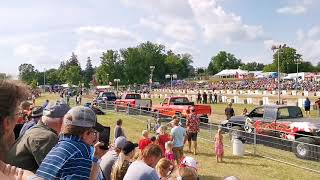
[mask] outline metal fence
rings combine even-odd
[[[225,130],[229,131],[224,136],[224,146],[228,147],[232,147],[232,135],[240,136],[246,139],[245,145],[246,153],[248,153],[260,157],[275,161],[320,174],[320,146],[318,145],[293,140],[292,141],[282,138],[276,136],[257,133],[255,129],[250,133],[240,129],[234,129],[226,127]],[[157,118],[160,118],[162,124],[169,123],[173,118],[157,112],[153,112],[142,108],[135,108],[123,105],[121,106],[113,104],[112,101],[98,106],[107,113],[111,111],[119,113],[141,121],[145,122],[147,128],[152,128],[155,124]],[[218,124],[212,123],[205,123],[201,122],[200,127],[200,131],[198,136],[200,140],[207,144],[209,149],[212,149],[212,145],[214,142],[214,137],[217,132],[217,130],[222,127]],[[308,148],[307,156],[303,159],[296,157],[295,153],[298,145],[303,146],[307,146]],[[304,137],[311,138],[319,138],[319,136],[313,136],[303,135]],[[182,127],[185,123],[185,119],[181,118]],[[284,133],[282,132],[273,130],[273,133]]]

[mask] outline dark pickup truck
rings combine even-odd
[[[221,125],[225,131],[229,131],[231,135],[237,134],[240,130],[250,133],[255,132],[260,135],[265,135],[268,137],[275,137],[287,140],[292,142],[292,150],[298,158],[309,159],[312,152],[313,145],[320,145],[320,121],[308,118],[304,118],[301,110],[299,107],[295,106],[273,105],[275,106],[264,106],[258,107],[253,110],[246,116],[234,116],[227,120],[221,123]],[[271,140],[273,138],[268,138]]]

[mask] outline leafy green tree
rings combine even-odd
[[[59,70],[57,69],[50,69],[46,71],[46,84],[51,85],[59,84],[63,84],[63,83],[60,78],[59,75]]]
[[[65,81],[69,84],[77,85],[81,83],[82,81],[81,68],[78,66],[70,66],[65,72],[66,78],[67,76],[66,80],[68,81]]]
[[[67,67],[72,66],[80,66],[80,64],[78,60],[77,55],[76,56],[74,52],[72,52],[72,54],[70,58],[66,63],[66,65]]]
[[[217,55],[212,57],[208,67],[208,70],[209,74],[215,74],[225,69],[235,69],[239,68],[242,64],[241,59],[237,59],[233,54],[225,52],[226,51],[220,51]]]
[[[264,66],[263,71],[264,72],[277,72],[277,65],[273,64],[268,64]]]
[[[240,69],[250,71],[262,71],[264,67],[264,64],[262,63],[253,62],[249,62],[245,64],[243,64],[240,68]]]
[[[71,56],[66,62],[62,61],[60,64],[58,72],[59,79],[62,83],[66,83],[76,85],[83,82],[82,70],[79,62],[76,55],[73,52]]]
[[[88,88],[89,87],[91,86],[89,85],[92,80],[92,78],[94,74],[94,69],[91,62],[92,62],[90,58],[91,57],[88,57],[85,70],[84,71],[84,86]]]
[[[36,74],[37,72],[34,66],[31,64],[23,63],[25,64],[21,64],[18,69],[19,69],[19,79],[23,81],[28,84],[31,84],[32,80],[35,80],[36,78]]]
[[[32,89],[36,89],[37,87],[37,82],[38,84],[37,80],[33,79],[30,84],[30,85]]]
[[[107,50],[107,52],[102,54],[101,61],[101,66],[97,67],[96,78],[99,84],[103,84],[106,85],[110,83],[108,82],[113,82],[113,79],[117,79],[122,78],[122,75],[123,67],[121,67],[120,56],[118,52],[119,51],[111,50]]]

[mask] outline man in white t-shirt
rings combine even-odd
[[[179,165],[180,160],[183,156],[183,151],[184,143],[186,135],[186,131],[183,127],[179,126],[180,120],[178,118],[174,117],[173,122],[174,127],[171,129],[171,133],[173,144],[173,151],[175,159]]]
[[[159,145],[153,144],[151,144],[146,147],[145,148],[142,153],[142,160],[138,160],[133,162],[129,167],[125,176],[124,175],[124,180],[159,180],[159,177],[156,172],[154,168],[158,162],[162,157],[162,151]]]

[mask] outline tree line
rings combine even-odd
[[[82,69],[77,56],[73,52],[70,58],[61,62],[58,68],[49,69],[42,72],[38,70],[31,64],[21,64],[19,67],[19,78],[28,84],[34,86],[46,84],[46,85],[63,84],[64,83],[88,87],[91,85],[104,85],[113,84],[114,79],[120,79],[121,84],[145,84],[150,82],[151,74],[151,66],[154,66],[152,81],[165,82],[165,75],[170,74],[177,74],[178,79],[183,79],[201,74],[213,75],[225,69],[241,69],[251,71],[277,72],[278,54],[277,50],[274,54],[272,63],[266,65],[262,63],[253,62],[243,63],[241,59],[237,58],[232,54],[225,51],[221,51],[216,55],[212,57],[207,68],[196,68],[192,66],[193,58],[189,53],[181,54],[174,53],[172,50],[166,50],[164,45],[149,42],[145,42],[134,47],[130,47],[117,50],[109,49],[102,53],[99,66],[93,67],[90,57],[87,58],[85,69]],[[320,72],[320,65],[314,66],[309,62],[303,60],[302,55],[298,54],[294,48],[286,47],[279,52],[280,72],[289,73],[296,72],[296,62],[300,63],[299,72]]]

